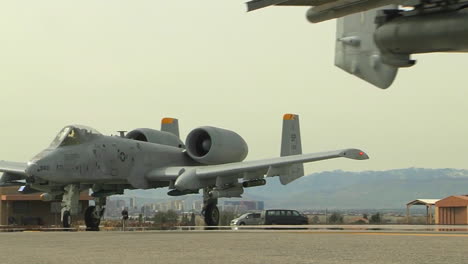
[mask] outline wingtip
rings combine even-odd
[[[344,157],[351,159],[360,160],[365,160],[369,159],[369,158],[368,154],[363,151],[359,149],[348,149],[341,152],[341,156]]]

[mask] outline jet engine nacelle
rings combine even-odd
[[[214,127],[204,126],[205,127],[200,127],[193,130],[188,134],[186,141],[186,149],[189,156],[196,161],[208,165],[219,164],[244,161],[248,153],[248,146],[242,137],[236,133],[232,131]]]
[[[127,133],[126,138],[135,140],[164,145],[171,146],[179,148],[183,148],[184,146],[183,142],[179,138],[173,134],[168,132],[161,131],[148,128],[140,128],[131,131]]]

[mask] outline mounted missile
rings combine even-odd
[[[237,197],[241,197],[241,196],[243,193],[244,192],[242,187],[234,186],[236,187],[233,187],[225,189],[213,189],[209,194],[211,198],[221,198],[226,197],[224,198]]]
[[[246,181],[242,183],[242,186],[245,188],[260,186],[262,186],[266,184],[266,180],[264,179],[257,179],[259,180]]]
[[[182,191],[175,189],[176,190],[172,190],[167,193],[170,196],[181,196],[191,194],[197,194],[200,192],[197,190],[193,190],[195,191],[190,190],[186,190]]]

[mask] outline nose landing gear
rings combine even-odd
[[[70,211],[64,210],[62,213],[62,220],[61,218],[63,228],[70,228],[71,224],[71,216]]]
[[[65,228],[71,228],[72,216],[76,216],[79,212],[79,202],[80,186],[77,184],[71,184],[66,186],[65,185],[62,200],[62,205],[61,216],[62,226]],[[106,201],[106,197],[104,196],[102,197],[95,197],[95,206],[91,206],[87,207],[84,214],[84,218],[86,226],[86,230],[91,231],[99,231],[99,227],[101,219],[104,214],[105,207]]]
[[[62,205],[61,214],[62,226],[65,228],[70,228],[71,226],[71,216],[74,215],[78,214],[79,196],[79,185],[75,184],[69,184],[71,185],[67,185],[64,189],[64,194],[63,192],[61,207]]]

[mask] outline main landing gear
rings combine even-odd
[[[99,231],[99,227],[101,219],[104,214],[106,199],[106,197],[96,197],[95,200],[95,206],[90,206],[86,209],[84,217],[87,231]]]
[[[61,206],[62,206],[61,215],[62,226],[65,228],[70,228],[72,221],[72,216],[76,216],[79,211],[79,202],[80,186],[77,184],[70,184],[65,187],[64,190]],[[95,206],[91,206],[87,207],[84,214],[84,218],[86,226],[86,230],[91,231],[99,231],[99,227],[101,219],[104,213],[106,201],[106,196],[102,197],[95,197]]]
[[[205,188],[203,191],[203,207],[202,214],[204,217],[204,219],[206,226],[218,226],[220,217],[219,211],[217,205],[218,199],[216,198],[212,198],[209,193],[212,190],[209,188]]]

